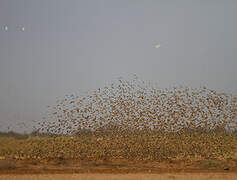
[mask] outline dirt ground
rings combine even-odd
[[[231,166],[231,161],[224,163],[226,164],[219,165],[214,163],[204,162],[193,163],[181,162],[158,163],[152,162],[141,163],[137,162],[125,162],[121,161],[113,162],[94,162],[86,161],[82,162],[74,161],[66,161],[62,160],[49,162],[46,163],[34,161],[1,160],[0,161],[0,180],[21,180],[55,179],[59,180],[63,179],[92,180],[96,179],[117,180],[121,179],[130,180],[151,180],[160,179],[169,180],[175,179],[190,180],[229,179],[237,179],[237,170],[235,166]]]
[[[55,173],[53,174],[60,173],[159,173],[178,173],[182,172],[189,173],[206,173],[210,172],[215,173],[237,173],[237,169],[236,162],[231,160],[225,161],[198,161],[192,162],[182,161],[162,162],[140,161],[128,161],[124,160],[104,161],[89,161],[67,160],[60,159],[56,160],[48,160],[44,161],[36,160],[23,160],[5,159],[0,161],[0,174],[30,174]]]
[[[81,174],[75,174],[71,173],[73,174],[29,174],[25,175],[21,174],[10,174],[0,175],[0,180],[45,180],[52,179],[63,180],[67,179],[74,180],[100,180],[104,179],[109,180],[121,180],[119,179],[128,180],[158,180],[156,179],[163,180],[216,180],[220,179],[231,180],[236,180],[237,178],[237,174],[235,173],[173,173],[151,174],[146,174],[142,173],[134,174],[87,174],[89,173]]]

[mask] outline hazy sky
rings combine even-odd
[[[237,94],[237,10],[237,0],[181,0],[177,1],[167,0],[55,0],[0,0],[0,126],[0,130],[8,125],[40,119],[46,110],[46,106],[54,104],[57,99],[65,95],[97,88],[113,81],[120,76],[126,77],[137,74],[141,79],[158,83],[159,87],[171,87],[177,85],[197,87],[204,85],[212,89]],[[19,31],[21,26],[25,26],[25,32]],[[8,31],[4,30],[4,25],[8,25]],[[155,48],[156,44],[161,44],[161,48]]]

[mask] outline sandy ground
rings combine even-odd
[[[74,180],[122,180],[120,179],[127,180],[179,180],[216,180],[220,179],[231,180],[236,180],[237,178],[237,174],[235,173],[175,173],[153,174],[143,174],[137,173],[139,174],[44,174],[24,175],[16,174],[0,175],[0,180],[49,180],[53,179],[58,180],[63,180],[67,179]]]
[[[62,161],[56,162],[58,161],[47,162],[46,164],[33,162],[12,160],[0,160],[0,180],[44,180],[48,179],[65,180],[105,180],[118,180],[122,179],[127,180],[155,180],[159,179],[170,180],[174,179],[177,180],[213,180],[224,179],[237,180],[237,170],[236,165],[232,167],[230,162],[222,166],[212,167],[203,167],[199,165],[179,162],[177,163],[159,163],[151,162],[145,163],[125,162],[121,161],[115,162],[92,162]],[[224,168],[228,166],[228,169]]]

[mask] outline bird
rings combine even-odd
[[[161,47],[160,43],[159,45],[158,43],[155,47],[156,49],[157,47],[157,49]]]
[[[7,29],[9,29],[7,25],[5,27],[4,25],[4,30],[7,31],[9,30]]]
[[[25,27],[23,27],[25,26],[21,27],[21,31],[24,32],[25,31]]]

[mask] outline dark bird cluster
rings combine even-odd
[[[177,87],[162,89],[157,88],[140,80],[136,76],[128,81],[120,77],[117,82],[94,91],[85,96],[67,95],[63,100],[58,100],[56,105],[50,109],[50,116],[39,123],[39,132],[54,134],[62,134],[73,135],[87,132],[90,133],[116,133],[125,134],[133,132],[148,132],[152,131],[167,132],[175,132],[180,133],[186,131],[201,131],[205,132],[221,130],[229,133],[236,132],[237,116],[237,97],[231,94],[221,93],[209,89],[205,87],[195,88],[182,87]]]

